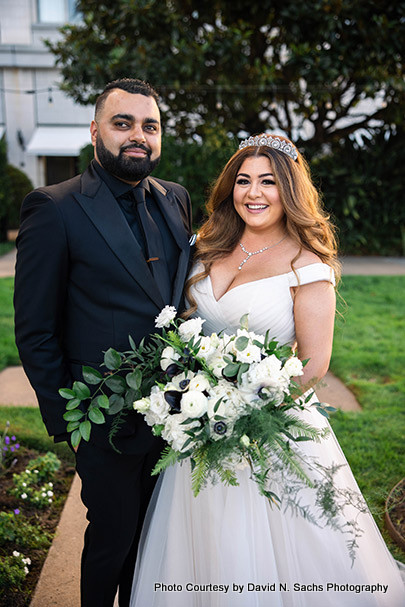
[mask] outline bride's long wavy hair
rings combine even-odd
[[[214,184],[206,206],[208,217],[199,230],[194,260],[202,262],[204,269],[190,278],[186,283],[185,294],[190,306],[184,316],[189,317],[197,308],[195,300],[190,289],[194,284],[208,276],[213,262],[230,254],[240,242],[245,224],[234,208],[233,199],[233,191],[236,178],[242,164],[247,158],[264,156],[269,159],[276,184],[285,214],[284,219],[286,232],[299,247],[298,253],[291,261],[291,267],[294,272],[294,264],[303,249],[311,250],[325,263],[334,269],[337,283],[340,277],[340,264],[337,258],[337,244],[334,226],[322,206],[320,195],[311,180],[308,164],[300,153],[295,161],[284,153],[267,146],[248,146],[236,152],[230,159]],[[280,139],[290,142],[287,138],[277,135]]]

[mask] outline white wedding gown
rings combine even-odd
[[[260,495],[246,468],[238,472],[239,487],[227,487],[221,484],[210,485],[193,498],[190,480],[190,467],[188,462],[171,467],[160,477],[148,511],[141,540],[131,600],[131,607],[343,607],[405,607],[405,591],[398,566],[390,554],[370,513],[360,513],[348,506],[341,515],[343,523],[356,517],[362,530],[353,567],[347,548],[348,535],[328,527],[320,528],[300,515],[270,506],[266,498]],[[270,327],[272,336],[282,343],[295,343],[292,299],[289,288],[297,284],[295,273],[291,272],[237,286],[215,301],[210,278],[198,282],[193,291],[199,306],[196,315],[206,318],[203,331],[207,334],[224,330],[229,334],[236,331],[243,314],[249,313],[249,330],[264,334]],[[321,443],[305,442],[300,448],[306,460],[315,455],[323,465],[343,464],[335,479],[337,485],[359,492],[356,482],[332,431]],[[316,263],[299,269],[300,284],[324,280],[333,282],[332,272],[326,264]],[[303,414],[308,422],[317,427],[329,426],[324,417],[314,408]],[[314,495],[306,488],[302,494],[316,516],[317,512]]]

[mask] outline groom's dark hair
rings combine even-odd
[[[133,94],[140,94],[154,99],[158,105],[159,98],[158,94],[149,83],[146,82],[139,79],[127,78],[121,78],[113,81],[107,84],[102,92],[97,98],[95,106],[95,119],[103,107],[106,99],[112,90],[117,89],[117,88]]]

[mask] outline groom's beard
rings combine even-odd
[[[149,175],[160,162],[160,156],[152,161],[150,158],[151,154],[151,150],[142,144],[132,144],[121,147],[119,154],[116,157],[104,144],[102,139],[98,133],[96,144],[96,152],[100,163],[106,171],[122,180],[131,182],[140,181]],[[146,152],[147,156],[143,158],[136,158],[124,155],[125,149],[140,148]]]

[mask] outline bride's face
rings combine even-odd
[[[280,228],[284,228],[284,212],[269,160],[266,156],[248,157],[242,164],[236,177],[233,193],[234,208],[247,226],[255,230],[274,232]]]

